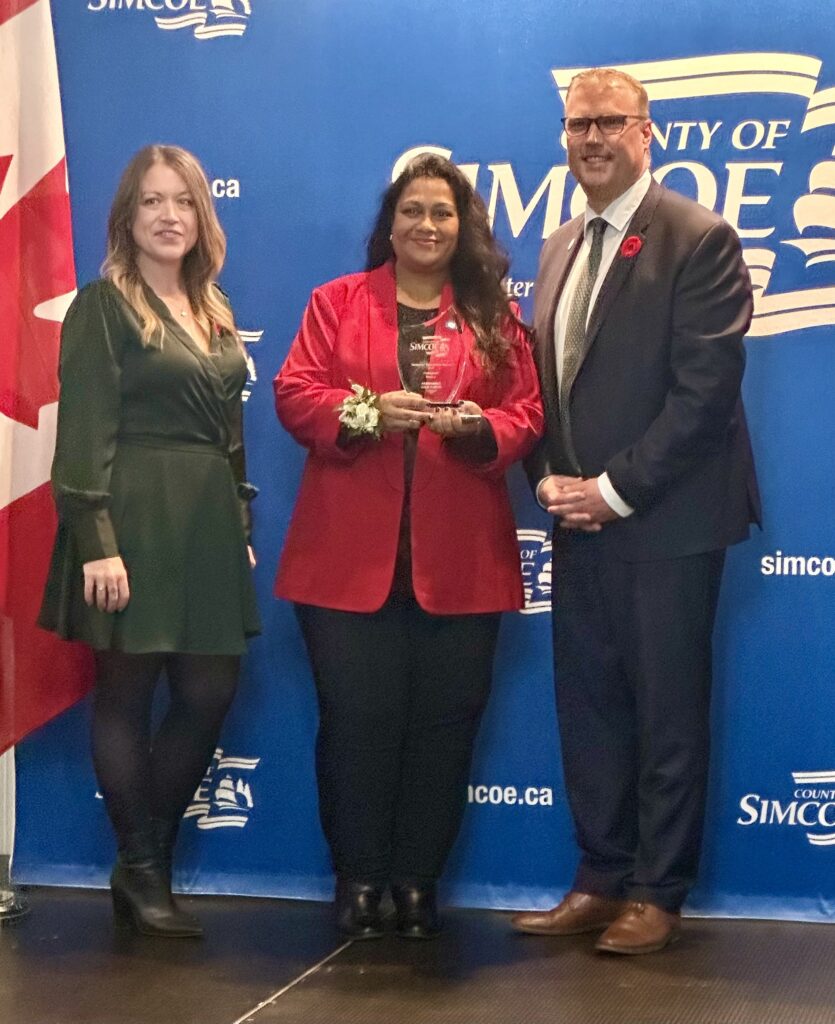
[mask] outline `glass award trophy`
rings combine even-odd
[[[459,317],[451,307],[426,322],[402,326],[398,349],[398,367],[401,381],[405,390],[421,395],[434,408],[457,407],[462,403],[457,398],[466,367],[467,351]]]

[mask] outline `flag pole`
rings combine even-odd
[[[15,888],[12,882],[12,869],[15,829],[15,770],[14,747],[0,755],[0,925],[14,921],[25,915],[29,909],[28,902]]]

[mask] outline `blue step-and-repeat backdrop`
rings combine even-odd
[[[835,915],[835,99],[835,35],[819,0],[685,0],[660,6],[650,0],[353,0],[52,0],[66,129],[79,282],[94,278],[103,254],[107,210],[122,168],[135,149],[151,141],[177,142],[198,154],[208,170],[230,247],[223,279],[252,354],[246,421],[250,476],[262,490],[256,505],[257,581],[266,629],[250,648],[240,694],[209,772],[188,811],[178,882],[192,890],[324,898],[331,892],[330,864],[317,819],[313,764],[316,711],[310,675],[291,609],[271,596],[272,578],[299,480],[303,453],[277,425],[270,388],[314,285],[362,266],[364,245],[380,193],[401,161],[420,148],[435,148],[461,164],[487,202],[496,231],[513,258],[508,288],[529,315],[538,253],[543,239],[583,201],[567,169],[559,122],[571,69],[604,63],[627,67],[647,84],[654,110],[654,176],[724,215],[739,230],[757,292],[744,390],[766,509],[765,529],[730,553],[717,629],[713,769],[702,876],[688,906],[695,912],[831,920]],[[493,702],[480,736],[465,825],[447,873],[447,896],[456,903],[485,906],[544,906],[555,902],[571,880],[575,856],[558,756],[549,647],[550,555],[546,519],[533,503],[517,468],[512,476],[528,607],[504,620]],[[24,882],[102,884],[114,850],[88,757],[89,706],[80,705],[19,746],[17,879]]]

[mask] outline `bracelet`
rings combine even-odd
[[[339,422],[343,424],[349,436],[354,437],[369,436],[378,441],[382,436],[381,417],[379,406],[379,395],[363,385],[351,382],[351,393],[343,401],[339,407]]]

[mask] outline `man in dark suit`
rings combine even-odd
[[[595,944],[600,951],[641,953],[659,950],[679,934],[681,905],[697,874],[708,769],[712,631],[726,547],[747,538],[750,521],[760,521],[759,499],[740,391],[745,358],[742,340],[753,312],[750,281],[736,234],[721,217],[653,182],[649,170],[651,127],[647,94],[639,82],[618,70],[596,69],[576,75],[567,93],[565,123],[569,166],[587,196],[587,211],[553,233],[544,245],[535,291],[536,352],[547,418],[546,434],[526,465],[538,502],[554,516],[554,633],[557,704],[566,786],[582,856],[571,891],[553,911],[518,913],[512,922],[519,931],[559,935],[606,929]]]

